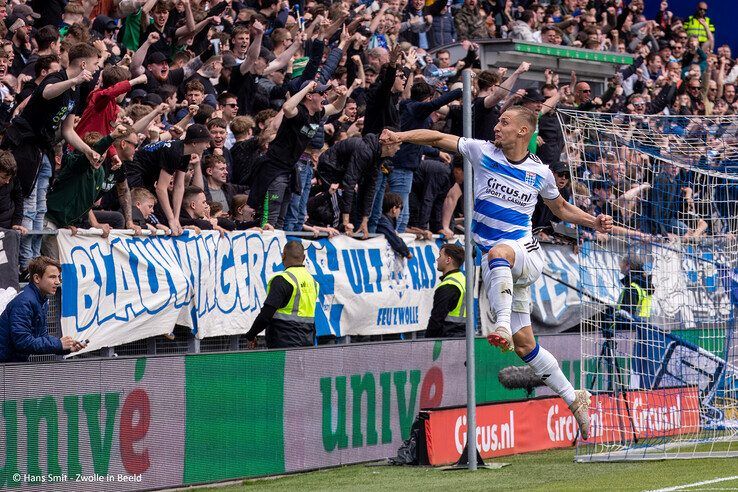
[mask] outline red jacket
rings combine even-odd
[[[130,82],[126,80],[105,89],[99,89],[94,91],[89,95],[87,105],[76,128],[77,134],[84,138],[85,134],[91,132],[98,132],[104,136],[109,134],[113,129],[111,125],[116,119],[119,109],[116,99],[119,95],[127,93],[131,90],[131,86]]]

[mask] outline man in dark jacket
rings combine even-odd
[[[60,339],[49,335],[47,324],[48,298],[54,295],[61,282],[61,265],[51,258],[41,256],[29,262],[30,283],[9,303],[0,317],[0,362],[27,362],[30,355],[53,354],[63,354],[80,350],[85,347],[84,343],[76,341],[67,335]]]
[[[666,161],[655,178],[646,210],[650,213],[645,214],[643,225],[644,231],[654,235],[668,236],[673,235],[682,236],[688,232],[689,228],[679,217],[684,205],[684,184],[680,177],[679,168]]]
[[[315,338],[315,325],[314,321],[319,289],[318,285],[304,265],[306,253],[300,241],[289,241],[284,247],[282,255],[284,270],[270,279],[267,289],[267,296],[260,312],[246,336],[252,348],[256,346],[255,339],[260,332],[266,329],[266,343],[268,348],[289,348],[313,346]]]
[[[0,151],[0,228],[10,229],[14,229],[23,234],[27,234],[27,229],[22,226],[23,212],[23,196],[20,181],[16,174],[17,168],[15,160],[10,152],[6,151]]]
[[[552,110],[540,115],[538,122],[538,135],[543,140],[542,144],[538,146],[536,153],[544,163],[551,165],[559,160],[564,147],[564,141],[562,129],[556,111]],[[547,84],[543,86],[541,91],[544,97],[548,99],[554,96],[558,90],[556,86]]]
[[[400,119],[399,108],[400,100],[406,85],[410,71],[397,68],[397,60],[400,50],[396,49],[390,52],[389,63],[383,66],[375,81],[366,92],[366,109],[364,117],[363,135],[371,133],[380,134],[385,127],[399,127]]]
[[[464,249],[460,246],[453,244],[444,244],[440,250],[436,265],[437,269],[442,275],[434,293],[433,304],[425,335],[426,338],[439,338],[464,337],[466,333],[465,326],[465,319],[466,315],[464,301],[466,286],[465,275],[459,270],[464,262]]]
[[[550,235],[554,234],[553,224],[562,222],[559,218],[551,212],[539,196],[532,218],[532,228],[538,231],[542,240],[548,240]],[[560,161],[556,161],[549,166],[556,180],[556,185],[565,200],[570,201],[572,196],[571,179],[569,170],[567,164]]]
[[[338,97],[330,104],[323,106],[324,94],[332,87],[313,81],[306,81],[298,92],[292,95],[282,106],[283,118],[276,135],[263,158],[259,160],[253,175],[248,204],[257,211],[257,217],[264,217],[263,225],[268,223],[278,229],[283,227],[284,218],[291,200],[293,189],[298,188],[296,164],[317,131],[323,118],[342,111],[347,97],[347,89],[343,87],[336,90]]]
[[[339,142],[321,155],[317,169],[318,176],[323,183],[323,187],[330,192],[335,192],[340,188],[342,192],[339,202],[339,206],[341,214],[341,223],[347,233],[353,232],[353,226],[349,220],[361,221],[357,231],[363,233],[366,238],[368,234],[368,220],[374,198],[376,182],[380,163],[382,158],[394,156],[400,146],[395,143],[381,143],[377,134],[367,134],[362,137],[353,137]],[[351,214],[357,184],[358,202],[358,208],[352,219]]]
[[[426,81],[421,81],[414,84],[411,90],[411,98],[400,101],[400,130],[405,131],[419,129],[429,129],[431,125],[431,114],[452,101],[462,97],[462,89],[456,89],[433,99],[433,88]],[[418,145],[404,143],[393,159],[393,170],[388,177],[389,190],[400,195],[403,200],[403,208],[397,224],[397,230],[401,233],[405,231],[409,217],[409,195],[412,187],[413,171],[420,165],[423,147]],[[379,201],[375,199],[372,217],[378,218]],[[377,192],[384,193],[383,187],[378,187]],[[374,223],[370,227],[370,232]]]

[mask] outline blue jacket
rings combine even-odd
[[[29,284],[9,303],[0,317],[0,362],[26,362],[31,354],[61,354],[65,353],[60,339],[49,335],[47,325],[48,301],[34,284]]]
[[[404,241],[396,232],[396,221],[383,214],[378,221],[376,232],[378,234],[383,234],[394,251],[401,256],[407,258],[410,254],[409,249]]]

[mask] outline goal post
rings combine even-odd
[[[559,115],[572,182],[572,203],[594,214],[606,213],[614,217],[615,231],[607,237],[580,227],[578,251],[581,312],[581,385],[593,392],[590,439],[577,443],[576,461],[603,461],[738,456],[738,343],[734,328],[738,297],[738,116],[660,116],[609,114],[559,110]]]

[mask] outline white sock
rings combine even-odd
[[[496,326],[503,326],[510,330],[510,324],[513,288],[513,281],[510,263],[506,259],[500,258],[494,258],[489,261],[489,268],[486,272],[485,284],[487,285],[487,294],[491,309],[496,315]]]
[[[556,393],[565,401],[567,405],[571,405],[575,399],[575,391],[572,385],[565,376],[561,370],[555,357],[545,349],[536,344],[535,348],[527,355],[521,358],[534,370],[536,375],[540,377],[550,389]]]

